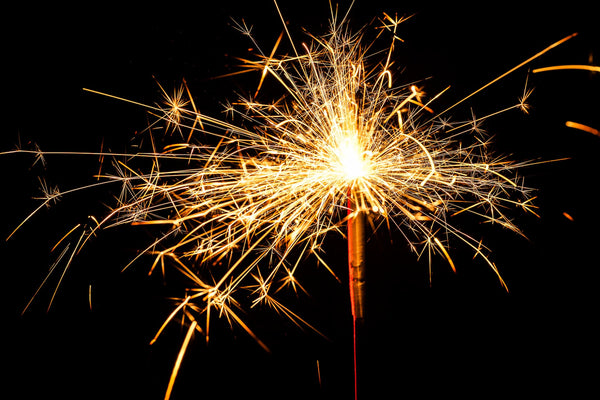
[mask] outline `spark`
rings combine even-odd
[[[176,360],[168,385],[165,397],[166,399],[170,398],[171,393],[178,373],[180,367],[184,356],[190,341],[197,326],[197,322],[193,321],[190,325]]]
[[[571,121],[566,121],[565,125],[570,128],[578,129],[579,130],[590,133],[596,136],[600,136],[600,132],[599,130],[583,124]]]
[[[320,390],[322,387],[322,383],[321,372],[319,360],[316,360],[316,365],[317,375],[318,383]]]
[[[556,65],[558,66],[553,66],[538,68],[533,70],[532,72],[535,73],[560,70],[586,70],[592,72],[600,72],[600,66],[586,65]]]
[[[61,195],[60,189],[56,186],[50,187],[46,181],[41,178],[38,178],[40,185],[40,189],[42,193],[42,197],[34,197],[34,199],[40,200],[44,200],[44,204],[48,207],[50,207],[51,203],[55,203],[60,199]]]
[[[574,221],[574,219],[569,213],[565,212],[563,212],[562,215],[567,219],[570,221]]]
[[[88,289],[88,298],[89,310],[92,311],[92,286],[93,285],[89,284]]]

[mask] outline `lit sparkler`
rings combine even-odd
[[[350,33],[334,12],[329,34],[321,37],[311,36],[313,42],[297,46],[286,28],[293,54],[276,57],[283,33],[270,53],[262,53],[258,60],[242,60],[244,70],[262,73],[256,95],[232,102],[226,110],[242,123],[229,122],[200,113],[186,83],[170,95],[161,86],[165,99],[163,105],[148,105],[100,93],[146,108],[156,119],[149,129],[161,125],[181,133],[184,141],[146,152],[134,154],[96,153],[92,156],[127,157],[127,161],[114,161],[114,173],[103,172],[94,187],[114,184],[121,187],[116,206],[102,219],[93,218],[69,231],[55,248],[63,247],[55,267],[62,262],[64,276],[75,256],[99,230],[122,225],[158,226],[165,229],[132,262],[144,255],[153,256],[150,273],[173,266],[187,279],[187,290],[157,333],[154,342],[172,321],[182,319],[190,324],[169,384],[168,397],[184,353],[194,332],[200,332],[208,342],[211,321],[215,314],[240,327],[268,350],[239,315],[241,293],[253,295],[251,307],[264,304],[292,320],[296,325],[313,327],[275,298],[280,289],[304,290],[295,274],[305,258],[313,256],[335,276],[321,252],[324,237],[331,232],[349,236],[353,318],[360,319],[363,314],[363,274],[360,248],[367,218],[377,227],[384,225],[401,233],[418,256],[428,255],[430,281],[432,256],[439,255],[455,270],[449,244],[453,239],[464,244],[485,262],[497,276],[503,288],[505,284],[485,245],[459,228],[452,222],[459,214],[470,214],[520,233],[505,210],[519,207],[534,214],[528,190],[514,172],[521,165],[491,154],[490,143],[478,127],[487,116],[453,124],[446,115],[452,108],[569,38],[558,41],[441,112],[433,112],[434,103],[444,91],[429,98],[418,85],[395,85],[392,75],[393,51],[399,40],[398,27],[406,18],[382,17],[380,37],[387,31],[392,39],[380,63],[370,63],[369,46],[363,45],[361,34]],[[275,80],[285,95],[272,103],[261,100],[265,80]],[[60,197],[89,187],[60,192],[46,187],[42,205],[34,213]],[[518,103],[500,110],[526,109],[527,89]],[[242,23],[237,27],[252,40],[249,29]],[[150,166],[142,170],[135,163],[147,161]],[[40,157],[49,153],[33,150]]]

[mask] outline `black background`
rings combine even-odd
[[[485,129],[495,136],[496,150],[517,160],[571,158],[522,170],[528,185],[537,188],[540,219],[531,215],[515,214],[528,240],[496,227],[466,222],[469,230],[485,237],[511,293],[505,293],[488,267],[457,246],[453,254],[459,273],[453,274],[441,258],[434,261],[433,287],[428,286],[427,261],[418,262],[402,241],[379,230],[369,242],[369,318],[361,347],[361,395],[365,398],[387,397],[424,398],[455,394],[480,398],[499,393],[540,396],[559,392],[574,399],[591,388],[597,375],[597,334],[598,223],[597,198],[599,137],[563,126],[568,119],[600,129],[599,108],[600,76],[583,71],[560,71],[529,75],[529,86],[534,88],[529,116],[514,112],[486,121]],[[283,27],[272,2],[247,2],[225,1],[204,5],[173,2],[148,5],[21,6],[7,10],[2,30],[5,105],[0,129],[1,151],[35,142],[44,150],[98,151],[101,143],[116,152],[127,148],[131,136],[148,124],[143,109],[81,91],[86,87],[150,104],[161,99],[154,77],[171,91],[185,77],[201,111],[220,116],[221,104],[237,92],[254,92],[257,76],[210,79],[237,69],[235,57],[253,55],[252,44],[231,27],[230,17],[252,24],[258,42],[268,52]],[[143,262],[122,274],[119,268],[150,239],[147,233],[128,228],[106,233],[92,243],[67,274],[50,313],[45,312],[52,290],[43,290],[29,312],[19,316],[55,256],[48,250],[71,226],[105,210],[111,196],[96,192],[68,197],[36,217],[0,248],[5,363],[4,389],[19,398],[162,398],[185,330],[171,328],[154,346],[148,343],[172,307],[164,297],[173,294],[158,276],[149,278]],[[406,41],[397,48],[396,83],[425,79],[422,86],[430,94],[452,84],[438,107],[448,106],[558,39],[577,31],[580,35],[532,63],[531,68],[561,64],[598,64],[600,36],[590,4],[566,3],[557,8],[542,4],[509,3],[471,7],[464,5],[403,5],[393,1],[358,1],[351,12],[351,26],[357,29],[383,13],[415,16],[400,27],[399,35]],[[268,355],[241,330],[214,322],[208,347],[200,337],[189,348],[172,399],[247,396],[251,398],[352,398],[352,332],[345,284],[339,284],[315,264],[307,263],[299,276],[312,296],[289,297],[289,305],[326,334],[328,341],[310,331],[304,332],[268,311],[250,310],[245,319],[272,350]],[[82,157],[51,157],[45,170],[29,156],[0,156],[3,216],[0,233],[5,238],[37,204],[39,174],[63,189],[90,182],[99,160]],[[455,109],[455,120],[489,113],[516,102],[523,90],[528,68],[522,69]],[[300,27],[318,35],[326,32],[329,13],[327,1],[281,2],[280,6],[297,42],[305,40]],[[347,267],[343,238],[329,238],[325,245],[326,257],[342,281]],[[92,284],[93,308],[88,310],[88,286]]]

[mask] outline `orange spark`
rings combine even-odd
[[[193,333],[197,325],[197,321],[194,320],[190,325],[179,353],[174,366],[165,396],[165,400],[167,400],[170,398],[173,387],[182,361],[186,350],[191,339]]]
[[[600,66],[586,65],[556,65],[558,66],[553,66],[538,68],[533,70],[532,72],[535,73],[550,71],[561,70],[585,70],[593,72],[600,72]]]
[[[574,221],[574,219],[571,215],[566,212],[563,212],[562,215],[570,221]]]
[[[587,132],[600,137],[600,132],[599,130],[583,124],[571,121],[566,121],[565,125],[568,127],[576,129]]]

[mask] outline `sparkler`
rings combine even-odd
[[[446,114],[459,104],[573,36],[558,41],[441,112],[434,112],[435,103],[445,90],[429,98],[418,84],[396,85],[393,79],[393,52],[400,39],[397,27],[407,19],[383,15],[378,37],[388,33],[392,40],[379,63],[371,62],[370,45],[363,45],[362,34],[348,32],[343,18],[332,12],[331,31],[323,37],[311,36],[312,42],[298,46],[285,27],[293,54],[276,57],[284,33],[278,38],[270,54],[261,51],[258,60],[241,59],[243,71],[258,71],[261,76],[255,95],[229,103],[227,110],[240,124],[203,115],[197,108],[186,82],[170,95],[161,85],[165,103],[149,105],[86,89],[145,108],[156,119],[147,130],[153,150],[134,154],[89,153],[95,157],[114,157],[113,172],[99,174],[100,182],[62,192],[45,188],[42,205],[22,222],[63,195],[93,187],[120,186],[116,205],[104,218],[94,218],[70,230],[54,247],[61,251],[53,271],[62,261],[63,276],[75,257],[100,230],[128,224],[163,229],[133,261],[144,255],[153,256],[149,274],[172,266],[186,278],[187,289],[155,336],[153,343],[170,323],[178,319],[190,324],[166,392],[169,398],[183,355],[194,333],[200,333],[209,341],[211,319],[216,315],[245,330],[264,350],[269,350],[239,315],[243,299],[250,292],[252,307],[264,304],[302,327],[315,328],[275,298],[282,289],[304,290],[295,273],[307,257],[313,257],[339,280],[321,253],[326,234],[347,230],[352,312],[355,325],[364,317],[365,232],[368,219],[376,228],[384,226],[401,233],[419,257],[427,255],[431,282],[433,255],[441,256],[456,271],[449,249],[452,239],[465,244],[493,270],[502,286],[507,287],[483,242],[460,230],[453,221],[460,215],[470,214],[522,234],[504,210],[518,208],[535,214],[530,193],[515,171],[528,163],[515,163],[493,155],[479,124],[488,116],[452,123]],[[153,130],[161,125],[185,139],[157,151]],[[260,100],[267,80],[276,82],[285,95],[272,103]],[[520,101],[497,112],[526,108],[527,89]],[[253,41],[249,28],[242,22],[236,26]],[[18,150],[42,156],[51,155],[37,150]]]

